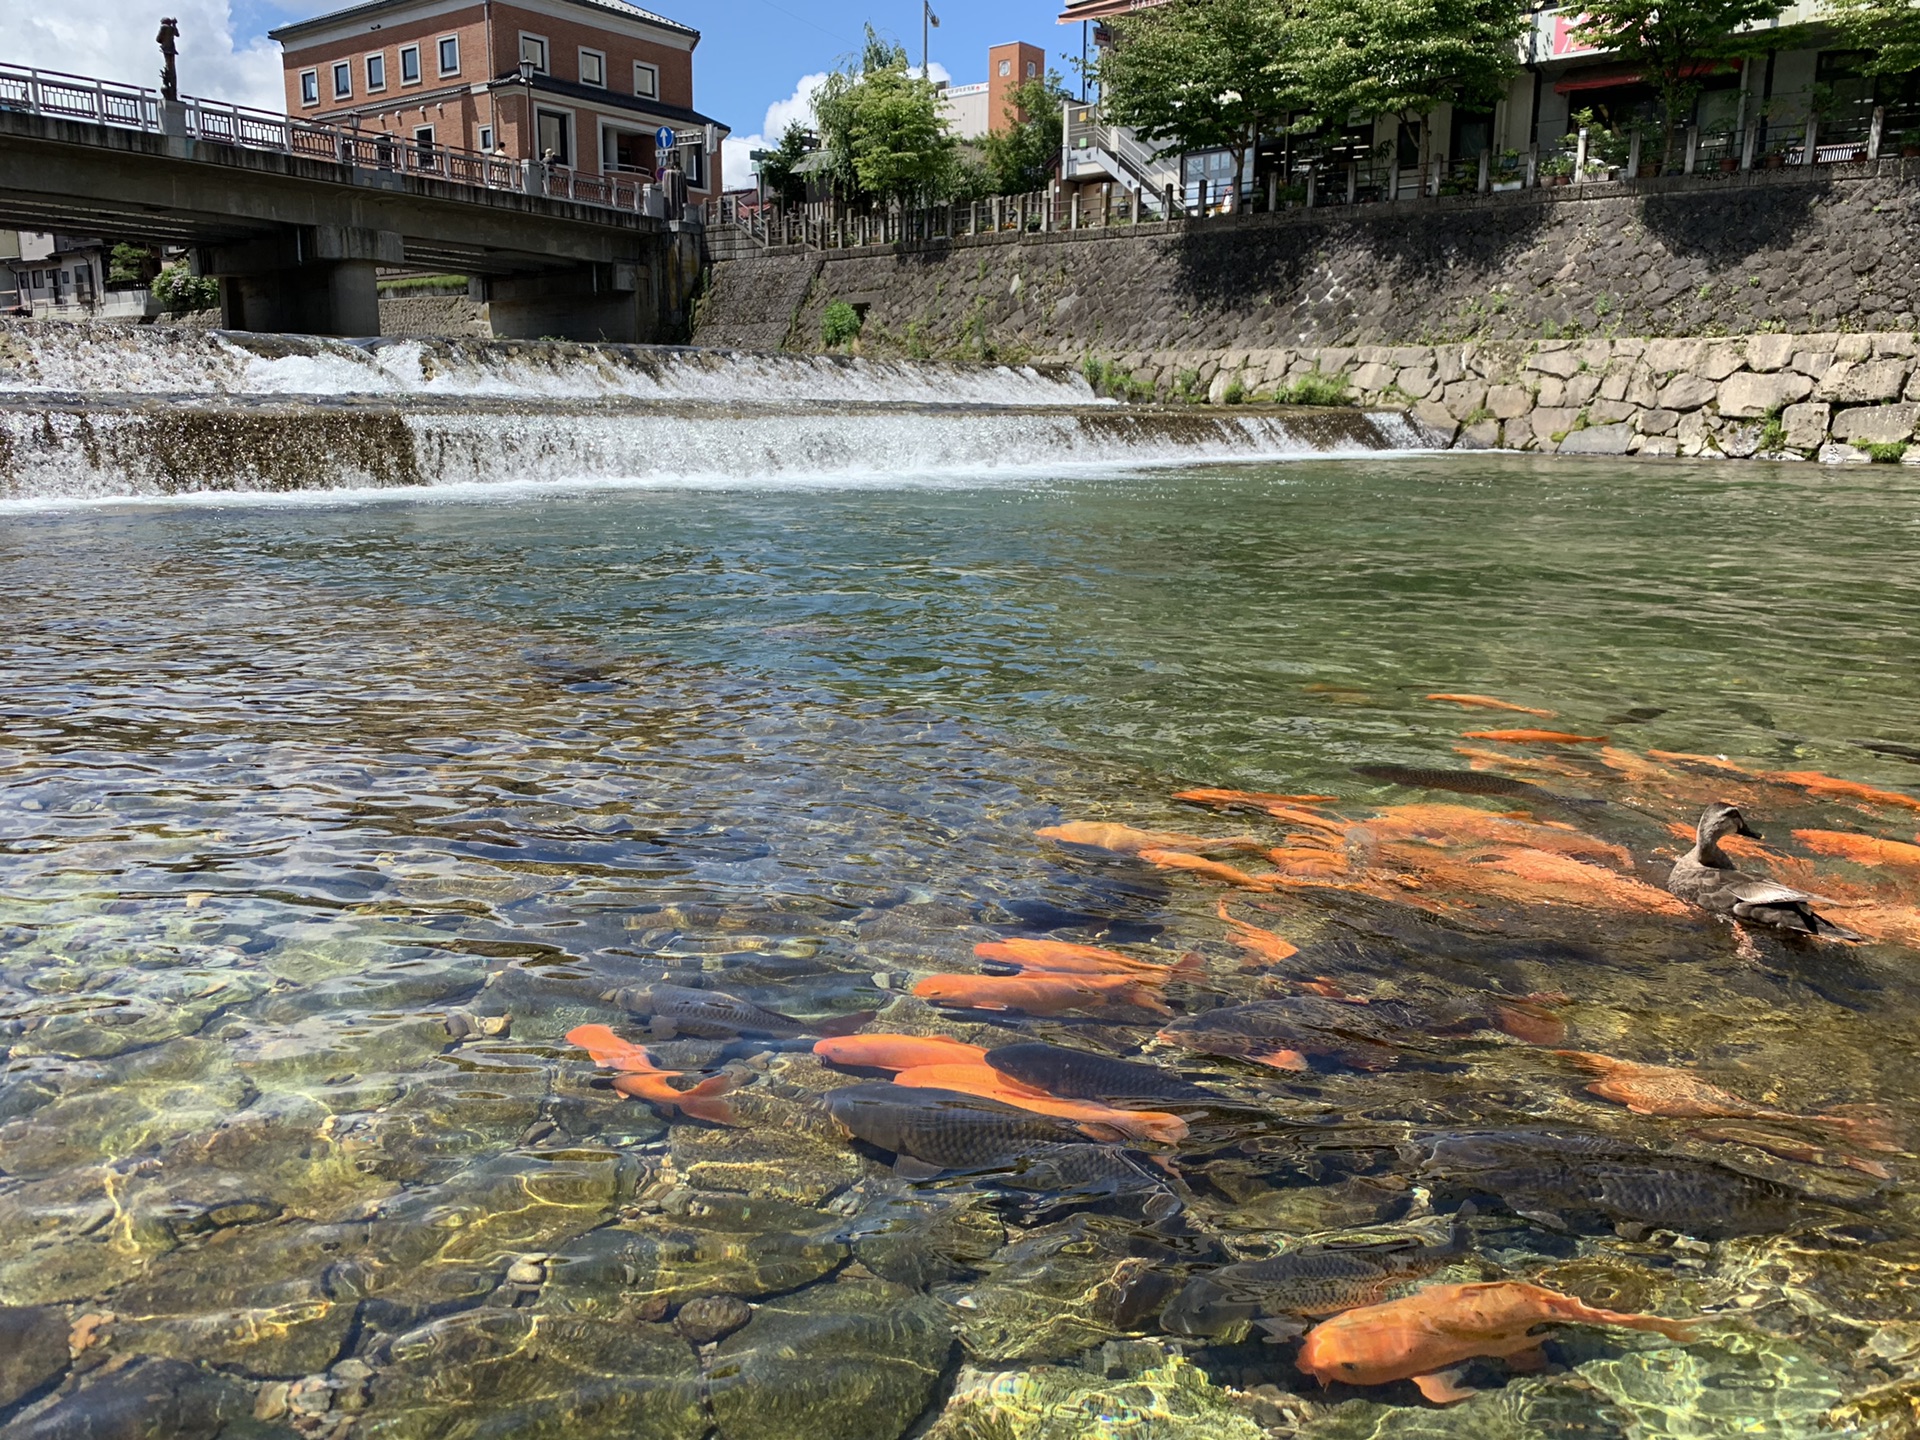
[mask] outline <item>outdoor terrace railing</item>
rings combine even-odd
[[[165,134],[252,150],[279,152],[359,170],[427,177],[478,190],[511,191],[669,219],[702,217],[700,206],[688,206],[681,216],[670,215],[664,188],[633,175],[582,173],[572,167],[526,161],[309,120],[192,96],[168,103],[156,89],[0,63],[0,111],[22,112],[153,134]]]

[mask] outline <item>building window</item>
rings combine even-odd
[[[636,96],[647,98],[657,98],[659,93],[659,78],[658,69],[652,65],[636,62],[634,66],[634,92]]]
[[[301,103],[306,106],[316,106],[320,100],[318,75],[316,70],[307,70],[300,73],[299,79]]]
[[[420,50],[418,45],[402,47],[399,53],[401,78],[403,84],[415,84],[421,82],[422,76]]]
[[[1025,67],[1025,77],[1030,80],[1036,78],[1037,74],[1037,66],[1035,62],[1029,61]]]
[[[351,83],[351,63],[343,61],[335,63],[332,68],[333,96],[337,99],[350,98],[352,94]]]
[[[442,37],[438,42],[438,57],[439,73],[442,77],[458,74],[460,67],[459,46],[458,37]]]
[[[535,111],[537,143],[541,159],[562,166],[571,165],[571,133],[570,116],[566,113],[541,109]]]
[[[413,129],[413,142],[417,169],[433,169],[435,160],[435,132],[433,126],[420,126]]]
[[[606,84],[606,60],[603,53],[582,48],[579,52],[579,81],[584,85],[604,88]]]
[[[1004,59],[998,62],[998,76],[1002,78],[1007,78],[1011,76],[1011,61]]]
[[[478,136],[478,148],[483,153],[490,153],[494,150],[493,127],[489,126],[479,127]]]
[[[530,64],[534,72],[540,74],[548,74],[548,53],[547,42],[544,38],[523,33],[520,37],[520,64],[525,65]]]
[[[706,185],[704,145],[695,144],[681,147],[679,151],[688,186],[697,189],[704,189]]]
[[[385,75],[385,60],[383,54],[372,54],[365,58],[367,88],[369,92],[384,90],[386,82]]]

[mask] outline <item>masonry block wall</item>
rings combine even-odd
[[[829,253],[792,321],[789,346],[818,347],[821,311],[834,299],[865,307],[868,352],[1025,358],[1286,347],[1429,344],[1467,340],[1739,335],[1771,331],[1912,331],[1920,309],[1920,162],[1888,160],[1869,165],[1641,182],[1637,187],[1598,185],[1342,211],[1298,211],[1120,231],[988,236],[908,251],[881,249]],[[751,269],[715,289],[752,296]],[[711,306],[706,322],[722,334],[730,317]]]

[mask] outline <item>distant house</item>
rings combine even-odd
[[[0,309],[41,319],[138,322],[158,314],[159,306],[143,284],[114,285],[110,283],[110,245],[99,237],[28,231],[0,233],[0,262],[5,278],[0,284]]]
[[[1011,96],[1024,84],[1046,76],[1045,51],[1040,47],[1022,42],[1010,42],[989,47],[987,81],[943,88],[941,99],[941,114],[951,132],[962,140],[976,140],[990,133],[1001,133],[1027,117],[1010,111]]]
[[[652,176],[664,162],[655,139],[669,129],[695,203],[720,193],[725,126],[695,109],[693,59],[699,31],[619,0],[376,0],[271,30],[282,46],[288,115],[356,126],[430,157],[439,146],[484,152],[515,160],[541,160],[589,174],[620,172]]]

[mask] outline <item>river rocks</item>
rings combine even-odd
[[[1685,411],[1697,409],[1715,399],[1721,388],[1717,383],[1703,376],[1682,373],[1668,382],[1659,392],[1658,403],[1664,410]]]
[[[997,1373],[963,1369],[946,1407],[927,1433],[926,1440],[1076,1440],[1095,1433],[1136,1435],[1154,1440],[1265,1440],[1268,1432],[1252,1414],[1253,1405],[1239,1404],[1189,1361],[1175,1355],[1126,1379],[1109,1379],[1086,1369],[1047,1367]]]
[[[1828,431],[1832,407],[1825,403],[1810,402],[1786,406],[1782,413],[1784,443],[1790,450],[1805,451],[1817,449],[1823,441]]]
[[[253,1395],[239,1383],[178,1359],[154,1359],[101,1367],[68,1384],[51,1404],[37,1408],[7,1427],[8,1440],[254,1440],[272,1436],[293,1440],[294,1430],[255,1419]]]
[[[698,1440],[706,1431],[695,1358],[687,1343],[665,1326],[484,1307],[432,1322],[393,1339],[387,1365],[376,1365],[368,1405],[353,1431],[358,1440],[468,1440],[511,1436],[518,1440]]]
[[[1627,453],[1634,437],[1633,427],[1624,423],[1587,428],[1569,433],[1559,446],[1558,454],[1623,455]]]
[[[68,1362],[68,1322],[63,1312],[49,1307],[0,1307],[0,1413],[47,1385],[66,1369]]]
[[[928,1406],[952,1349],[951,1322],[943,1306],[923,1295],[881,1281],[848,1279],[764,1302],[747,1326],[722,1341],[707,1377],[713,1417],[723,1440],[897,1440]]]
[[[674,1329],[691,1343],[702,1345],[716,1341],[745,1325],[751,1317],[752,1311],[745,1301],[730,1295],[698,1297],[682,1306],[673,1321]]]
[[[120,1300],[110,1344],[116,1352],[201,1361],[262,1378],[300,1376],[326,1367],[339,1355],[355,1317],[355,1306],[330,1300],[316,1281],[299,1281],[262,1288],[247,1297],[252,1303],[242,1308],[226,1309],[190,1295],[177,1302],[189,1307],[183,1313],[168,1315],[133,1315]]]
[[[1845,409],[1833,417],[1832,432],[1835,439],[1858,445],[1871,444],[1887,444],[1912,439],[1920,406],[1912,402],[1904,402],[1899,404]]]

